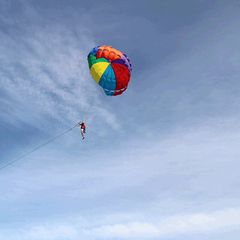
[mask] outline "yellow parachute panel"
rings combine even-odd
[[[95,80],[98,84],[100,80],[105,71],[110,64],[109,62],[96,62],[96,63],[92,65],[90,72],[94,80]]]

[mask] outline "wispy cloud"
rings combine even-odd
[[[76,229],[74,227],[66,225],[58,225],[54,226],[48,226],[34,227],[30,232],[26,234],[26,239],[38,239],[45,240],[64,239],[77,239],[78,233]]]
[[[84,112],[89,106],[93,95],[99,100],[94,102],[97,109],[101,101],[99,95],[100,89],[98,89],[89,73],[86,57],[89,51],[96,45],[90,35],[86,36],[86,31],[82,25],[80,29],[75,27],[68,28],[63,24],[54,23],[46,25],[44,23],[44,17],[42,16],[32,8],[24,3],[21,15],[25,17],[26,23],[17,24],[16,20],[19,16],[12,15],[13,23],[4,22],[8,27],[8,32],[0,32],[1,45],[0,47],[1,55],[0,59],[1,65],[0,71],[1,87],[0,91],[4,92],[4,98],[1,98],[1,106],[2,116],[1,120],[18,126],[21,122],[44,130],[45,126],[51,124],[50,119],[56,122],[70,125],[83,118]],[[109,119],[110,112],[102,107],[99,110],[103,119]],[[115,129],[119,125],[113,115],[110,120],[105,121]],[[39,20],[31,28],[26,22],[32,17]]]
[[[112,237],[120,238],[139,237],[137,238],[152,237],[164,237],[169,235],[178,234],[195,233],[212,231],[225,228],[231,227],[240,228],[240,208],[235,209],[226,209],[210,213],[199,213],[188,215],[182,215],[169,217],[165,218],[158,223],[138,222],[132,222],[125,224],[106,225],[98,228],[92,229],[88,232],[91,235],[100,236],[104,238],[114,238]]]
[[[139,221],[137,217],[130,214],[120,215],[118,214],[110,216],[110,218],[103,218],[95,216],[95,218],[86,218],[74,216],[73,217],[62,220],[55,221],[53,220],[40,224],[24,226],[21,231],[16,230],[18,233],[21,239],[40,239],[44,240],[65,239],[96,239],[124,239],[129,238],[144,239],[167,238],[195,234],[201,234],[206,233],[210,234],[216,231],[227,231],[230,229],[239,229],[240,225],[240,207],[236,208],[229,208],[208,212],[203,212],[188,214],[183,214],[168,216],[159,216],[159,220],[155,221]],[[112,224],[110,223],[118,221],[118,223]],[[129,222],[129,215],[131,219]]]

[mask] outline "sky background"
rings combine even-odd
[[[88,108],[86,137],[83,142],[78,127],[52,142],[0,171],[0,240],[105,240],[139,239],[154,240],[158,239],[181,240],[239,240],[240,232],[240,93],[240,54],[240,2],[232,0],[131,0],[125,1],[41,0],[0,0],[0,168],[71,128],[85,116]],[[132,63],[133,71],[128,89],[120,96],[109,98],[90,76],[86,55],[97,45],[110,45],[127,54]]]

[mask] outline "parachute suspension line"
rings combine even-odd
[[[93,94],[92,100],[90,97],[91,101],[89,105],[88,107],[86,103],[86,106],[84,108],[82,121],[80,122],[86,122],[88,114],[90,110],[94,100],[95,96]],[[83,95],[83,100],[86,101],[87,101],[88,92],[89,88],[88,84],[85,84]]]
[[[16,159],[11,162],[7,164],[2,167],[0,167],[0,171],[1,170],[18,161],[28,155],[39,149],[53,141],[67,133],[78,126],[78,124],[68,130],[52,139],[45,143],[41,145],[29,152]]]
[[[83,118],[83,121],[81,122],[85,122],[87,119],[88,114],[93,104],[95,97],[96,96],[93,96],[89,106]]]
[[[85,84],[83,96],[83,99],[86,103],[87,99],[87,94],[88,88],[88,84]],[[87,104],[84,108],[83,114],[84,113],[87,111]]]

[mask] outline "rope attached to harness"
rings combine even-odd
[[[77,127],[78,127],[78,124],[68,130],[59,135],[43,144],[34,149],[27,153],[16,159],[1,167],[0,166],[0,170],[1,170],[16,162],[30,154],[46,145],[60,137],[72,130]]]

